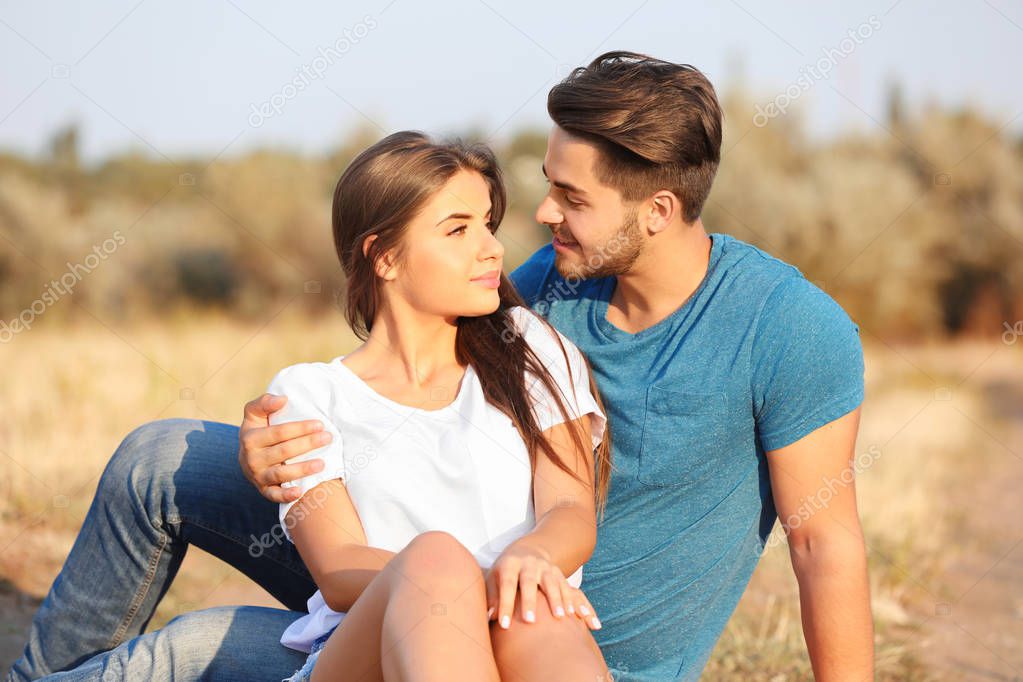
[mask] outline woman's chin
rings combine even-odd
[[[500,298],[495,295],[492,302],[484,303],[474,306],[466,306],[456,314],[460,317],[479,317],[491,314],[500,308]]]

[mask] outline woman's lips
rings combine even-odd
[[[499,270],[484,274],[486,275],[471,280],[472,282],[480,284],[488,288],[499,288],[500,284],[500,276],[501,272]]]

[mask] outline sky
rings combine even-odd
[[[739,81],[753,91],[762,115],[769,103],[800,113],[812,135],[824,138],[845,130],[877,128],[884,119],[886,89],[899,81],[911,109],[934,101],[950,107],[974,107],[1013,134],[1023,134],[1023,2],[1005,0],[894,0],[839,3],[724,1],[711,3],[630,0],[614,3],[460,0],[420,3],[409,0],[289,3],[237,0],[67,2],[0,2],[0,151],[42,156],[54,131],[73,122],[80,126],[82,155],[91,162],[131,150],[156,157],[231,156],[262,147],[285,147],[308,153],[326,153],[358,126],[385,133],[408,127],[443,134],[474,129],[497,141],[527,127],[546,127],[545,92],[572,69],[610,49],[627,49],[693,65],[705,72],[721,93]]]

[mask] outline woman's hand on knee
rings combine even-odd
[[[542,591],[554,618],[564,618],[567,614],[584,620],[591,629],[599,629],[601,625],[589,600],[581,590],[570,585],[559,567],[551,562],[545,554],[536,548],[511,545],[495,562],[485,576],[489,620],[496,619],[503,629],[509,629],[514,610],[516,595],[520,598],[520,611],[523,621],[529,623],[536,622],[537,594]]]

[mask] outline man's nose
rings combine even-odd
[[[559,224],[564,221],[564,216],[553,199],[548,194],[541,202],[536,211],[535,218],[538,223],[553,225]]]

